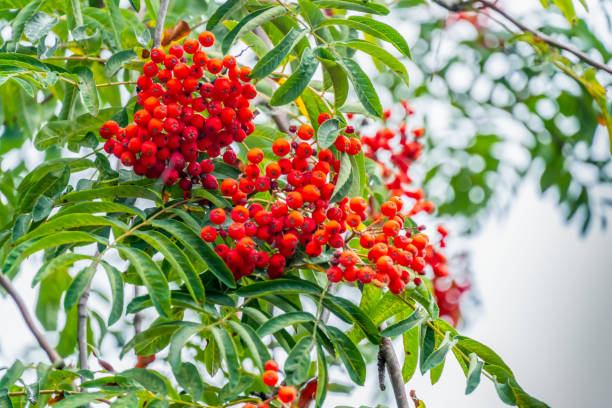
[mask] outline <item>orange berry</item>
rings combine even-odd
[[[388,220],[383,226],[383,233],[387,236],[397,236],[400,230],[400,226],[397,222],[393,220]]]
[[[296,397],[297,393],[296,389],[292,386],[281,386],[278,392],[278,396],[281,401],[285,403],[289,403],[293,401]]]
[[[381,207],[381,211],[385,216],[390,217],[394,217],[397,212],[397,207],[394,201],[388,201],[384,203],[383,203]]]
[[[277,139],[273,144],[272,149],[274,153],[275,154],[280,157],[283,157],[287,155],[290,151],[290,144],[287,140],[283,139]]]
[[[263,382],[267,385],[271,387],[275,386],[277,384],[278,380],[278,375],[277,371],[270,370],[263,372],[262,378]]]
[[[198,37],[199,42],[205,47],[210,47],[214,44],[215,38],[214,34],[212,32],[208,31],[203,31],[205,32],[200,33]]]
[[[251,148],[247,154],[247,159],[252,163],[256,164],[260,163],[263,159],[264,158],[264,154],[262,150],[258,148]]]
[[[209,242],[213,242],[215,241],[217,236],[217,232],[215,228],[211,226],[206,226],[202,228],[201,233],[201,237],[204,241]]]
[[[367,201],[362,197],[354,197],[350,199],[349,204],[351,210],[357,213],[363,213],[367,208]]]
[[[310,140],[314,135],[314,130],[311,126],[307,124],[302,124],[304,125],[301,125],[298,131],[298,137],[303,140]]]

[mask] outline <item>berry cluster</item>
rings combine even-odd
[[[263,401],[256,405],[252,403],[245,403],[242,408],[270,408],[269,401],[276,400],[284,406],[287,406],[284,404],[290,404],[297,398],[297,389],[292,386],[282,385],[275,389],[275,394],[271,397]],[[278,373],[279,371],[279,366],[274,360],[268,360],[265,365],[265,371],[262,376],[262,380],[268,387],[276,387],[279,379]]]
[[[186,39],[182,45],[172,44],[167,53],[159,47],[150,51],[150,61],[144,64],[143,73],[137,80],[138,91],[136,103],[143,108],[134,113],[134,122],[121,129],[115,121],[108,121],[100,129],[100,136],[107,141],[103,146],[107,153],[116,155],[126,167],[133,167],[135,173],[152,178],[161,178],[166,185],[172,185],[178,182],[186,197],[190,196],[191,187],[195,184],[201,184],[208,189],[217,189],[218,183],[212,173],[214,165],[210,158],[218,157],[224,148],[223,160],[231,165],[236,161],[236,153],[229,147],[232,142],[240,143],[255,129],[252,120],[254,116],[249,103],[257,93],[249,78],[250,67],[238,68],[235,57],[227,55],[222,59],[210,58],[200,47],[211,47],[214,42],[214,34],[204,31],[197,39]],[[199,152],[205,152],[208,158],[202,156]]]
[[[423,147],[419,140],[426,134],[424,128],[418,127],[409,131],[406,121],[414,112],[406,101],[402,101],[403,114],[400,122],[395,126],[389,126],[392,114],[392,110],[385,110],[384,115],[386,126],[376,132],[374,136],[361,136],[364,147],[364,155],[376,161],[381,168],[385,184],[391,196],[398,197],[404,197],[408,202],[412,201],[412,206],[408,213],[410,217],[422,212],[431,213],[434,209],[433,203],[426,199],[422,189],[413,189],[410,185],[412,181],[409,176],[409,171],[412,164],[420,157]],[[471,286],[466,282],[458,282],[449,275],[447,260],[441,249],[446,246],[446,239],[448,232],[444,226],[438,225],[437,232],[440,237],[437,250],[434,245],[426,244],[422,249],[420,262],[410,265],[411,269],[422,274],[424,266],[428,264],[433,272],[433,279],[434,295],[440,309],[440,315],[454,325],[458,324],[461,314],[459,301],[461,296]],[[390,285],[391,290],[395,289]]]
[[[348,198],[334,204],[330,203],[335,189],[340,167],[340,159],[329,149],[318,150],[314,140],[314,130],[310,125],[304,124],[299,127],[291,126],[290,131],[293,136],[291,141],[281,138],[275,140],[271,149],[277,160],[270,160],[264,165],[264,152],[258,148],[249,149],[243,174],[236,180],[230,178],[223,180],[219,188],[223,196],[230,197],[235,205],[230,212],[230,223],[225,210],[218,208],[210,212],[210,221],[218,227],[205,226],[200,233],[206,242],[215,242],[219,235],[225,243],[215,246],[216,251],[232,271],[236,279],[249,275],[257,268],[266,269],[268,276],[274,278],[282,276],[288,264],[286,260],[293,258],[300,243],[308,257],[316,257],[321,255],[325,247],[340,248],[346,245],[344,234],[347,230],[347,226],[355,228],[366,219],[365,210],[367,206],[364,199],[359,211],[351,214],[347,213]],[[357,154],[362,150],[359,139],[351,138],[346,144],[346,154]],[[252,196],[260,192],[270,194],[270,200],[263,200]],[[324,114],[318,118],[322,122],[330,118]],[[268,246],[276,249],[273,254],[266,250]],[[257,201],[264,201],[266,208]]]

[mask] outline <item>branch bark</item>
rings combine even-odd
[[[169,4],[169,0],[161,0],[160,7],[156,24],[154,32],[153,45],[154,48],[160,47],[162,39],[164,23],[166,18],[167,13]]]
[[[479,0],[449,4],[442,0],[432,0],[433,2],[446,9],[453,12],[471,10],[473,3],[477,2],[481,4],[486,8],[493,10],[523,32],[531,33],[535,37],[558,49],[564,50],[572,54],[585,63],[612,75],[612,68],[595,60],[585,53],[569,45],[559,41],[551,37],[536,29],[531,28],[522,23],[494,3],[488,0]],[[482,8],[478,9],[474,11],[481,12]]]
[[[79,369],[88,369],[88,354],[87,331],[87,318],[88,320],[87,304],[90,293],[90,289],[91,281],[84,292],[79,299],[78,306],[78,319],[77,334],[79,358]]]
[[[40,330],[36,326],[32,317],[27,309],[23,300],[6,277],[0,274],[0,284],[13,300],[20,312],[27,326],[36,339],[38,343],[45,352],[52,363],[60,368],[64,366],[63,360],[56,350],[51,345]]]
[[[381,341],[380,350],[383,358],[384,358],[397,405],[398,408],[409,408],[409,402],[402,376],[400,364],[390,339],[384,336]],[[386,326],[386,325],[384,323],[378,328],[382,331]]]

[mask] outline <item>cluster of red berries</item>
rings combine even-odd
[[[252,403],[245,403],[242,408],[270,408],[269,401],[276,400],[280,402],[285,406],[285,404],[289,404],[295,400],[297,396],[297,391],[295,387],[286,385],[281,385],[277,390],[275,395],[256,405]],[[265,365],[265,371],[262,375],[262,380],[268,387],[276,387],[279,379],[278,373],[279,371],[279,366],[274,360],[268,360]]]
[[[409,131],[405,120],[415,113],[406,101],[402,101],[403,114],[400,122],[395,126],[388,126],[392,115],[392,110],[385,110],[384,115],[386,126],[376,132],[374,136],[361,136],[364,147],[364,154],[377,162],[381,168],[390,195],[413,200],[408,215],[412,216],[420,212],[431,212],[435,209],[433,203],[426,199],[423,189],[412,189],[410,185],[412,181],[409,175],[410,165],[420,157],[423,147],[419,140],[426,134],[424,128],[418,127]],[[429,265],[433,273],[433,279],[434,295],[440,309],[440,315],[448,320],[450,324],[456,325],[461,317],[460,298],[464,292],[468,290],[470,286],[468,282],[457,282],[449,273],[446,256],[440,250],[446,246],[446,238],[449,232],[440,224],[436,229],[439,236],[438,249],[430,244],[425,245],[420,254],[421,260],[418,264],[410,265],[411,269],[422,274],[422,267]]]
[[[304,124],[299,127],[291,126],[292,142],[281,137],[273,142],[272,151],[278,159],[264,164],[264,152],[258,148],[249,149],[243,174],[236,180],[229,178],[222,181],[220,188],[222,195],[230,197],[235,205],[230,212],[231,224],[224,209],[217,208],[210,212],[210,221],[218,227],[205,226],[200,233],[206,242],[214,242],[220,234],[225,243],[216,246],[215,250],[222,257],[237,279],[250,274],[257,268],[266,269],[270,278],[283,276],[287,262],[295,253],[300,243],[307,255],[312,258],[321,255],[325,246],[340,248],[346,244],[343,235],[349,226],[355,228],[366,219],[365,210],[367,206],[364,199],[362,209],[354,214],[347,214],[347,197],[335,204],[330,204],[340,169],[340,160],[328,149],[318,150],[314,139],[314,130],[310,125]],[[351,138],[345,149],[347,154],[358,154],[361,150],[359,139]],[[253,193],[266,192],[272,196],[265,207],[255,198],[250,198]],[[278,253],[270,254],[260,242],[277,249]],[[330,118],[324,114],[318,118],[322,122]]]
[[[143,73],[137,80],[138,91],[137,102],[143,108],[134,113],[134,122],[121,129],[115,121],[108,121],[100,129],[100,136],[106,140],[104,148],[107,153],[115,155],[126,166],[133,167],[136,174],[154,178],[161,178],[166,185],[174,185],[177,181],[188,198],[193,184],[201,184],[208,189],[217,189],[218,183],[212,173],[214,165],[210,158],[218,157],[224,148],[223,158],[226,163],[232,164],[236,162],[236,153],[228,146],[233,142],[241,143],[254,129],[253,116],[249,101],[257,95],[255,87],[249,83],[250,67],[238,68],[235,57],[227,55],[222,59],[210,58],[200,47],[211,47],[214,42],[214,34],[205,31],[199,35],[198,40],[190,38],[184,41],[183,45],[171,44],[167,53],[159,47],[150,51],[150,61],[144,64]],[[209,158],[202,157],[201,152],[205,152]]]

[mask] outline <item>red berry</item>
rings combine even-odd
[[[226,215],[224,210],[220,208],[215,208],[217,209],[213,209],[210,213],[210,220],[215,224],[219,225],[224,223],[226,218]]]
[[[263,373],[262,378],[263,382],[267,385],[271,387],[275,386],[277,384],[278,380],[278,375],[277,371],[269,370],[268,370]]]
[[[217,235],[217,231],[214,227],[210,226],[206,226],[202,228],[201,233],[201,237],[204,241],[209,242],[214,242],[216,239]]]

